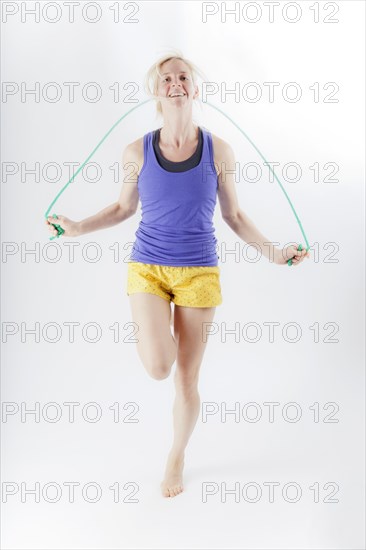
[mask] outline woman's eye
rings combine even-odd
[[[165,82],[169,80],[170,78],[171,77],[167,77],[163,79],[163,82]],[[182,76],[181,78],[188,80],[188,77]]]

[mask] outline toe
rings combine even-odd
[[[165,487],[163,483],[161,483],[161,491],[164,497],[168,497],[170,496],[169,493],[168,489]]]

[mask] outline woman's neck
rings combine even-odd
[[[164,124],[160,131],[160,142],[163,147],[179,150],[188,145],[193,143],[198,142],[199,132],[198,126],[193,123],[192,120],[186,122],[182,121],[164,121]]]

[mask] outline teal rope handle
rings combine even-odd
[[[50,224],[53,225],[55,227],[58,233],[57,236],[57,238],[65,232],[65,231],[60,225],[56,224]],[[53,214],[53,218],[58,218],[56,214]],[[55,238],[56,236],[55,237],[51,237],[51,239]]]
[[[291,266],[293,262],[292,259],[289,259],[287,262],[288,265]],[[302,246],[300,243],[297,250],[300,251],[302,250]]]
[[[267,164],[272,172],[277,182],[280,186],[288,201],[291,207],[306,243],[306,250],[308,251],[310,247],[300,220],[285,190],[274,171],[260,151],[244,131],[229,116],[216,106],[208,102],[204,102],[218,111],[231,121],[248,140],[262,158]],[[50,205],[45,214],[45,218],[48,219],[48,215],[52,207],[62,193],[75,178],[78,173],[82,170],[85,165],[117,125],[128,115],[134,110],[155,99],[148,99],[132,108],[117,121],[93,150],[84,162],[57,195]],[[65,232],[60,225],[52,223],[58,233],[54,236],[50,237],[50,240],[58,238]],[[287,261],[287,264],[291,267],[293,258]],[[297,251],[302,251],[302,245],[299,244]],[[53,218],[57,219],[57,215],[53,213]]]

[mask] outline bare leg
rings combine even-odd
[[[149,375],[156,379],[161,380],[168,377],[177,355],[177,343],[171,332],[170,324],[171,314],[170,303],[165,299],[151,293],[141,292],[129,294],[133,322],[137,324],[137,332],[135,336],[137,340],[137,351],[142,362]]]
[[[176,339],[178,344],[177,355],[177,366],[174,378],[176,393],[173,409],[174,429],[174,439],[167,461],[164,479],[161,483],[162,494],[166,497],[173,497],[183,491],[182,475],[184,463],[184,452],[197,421],[200,408],[200,398],[198,390],[199,371],[207,343],[203,341],[202,332],[202,322],[209,322],[213,320],[216,308],[194,308],[179,306],[175,306],[174,318],[174,327]]]

